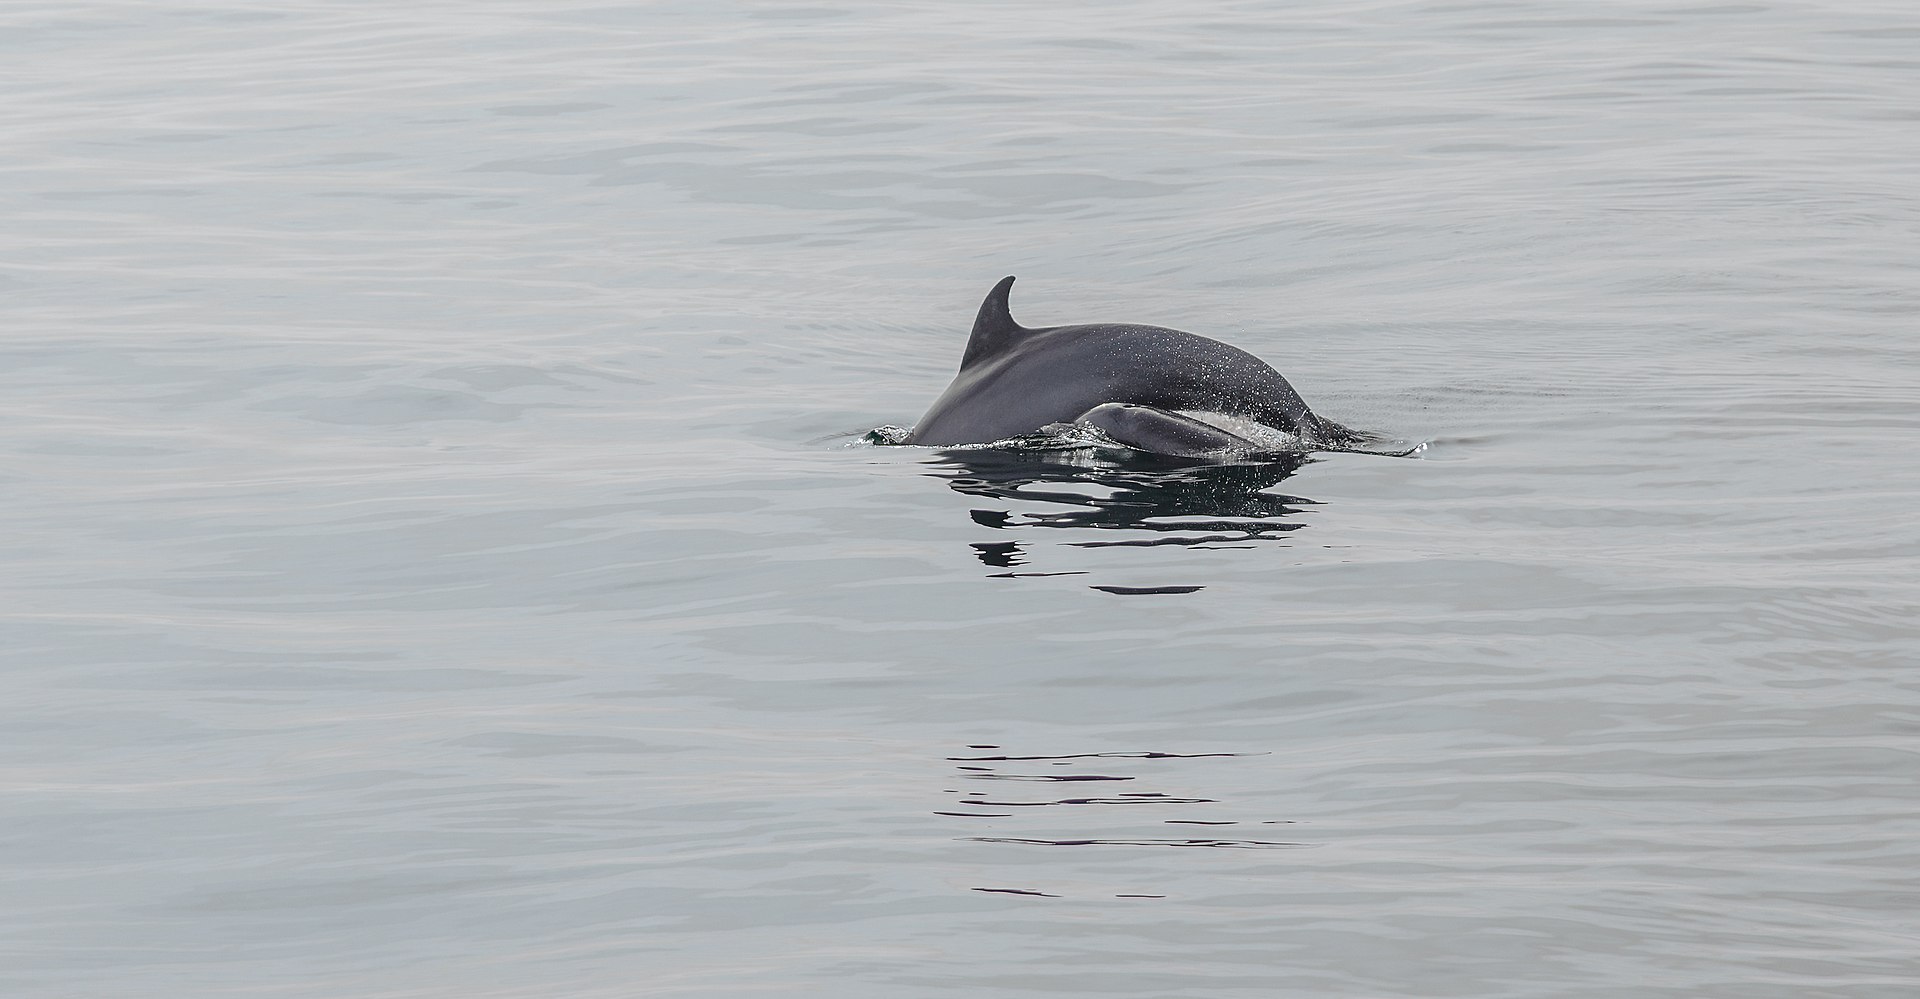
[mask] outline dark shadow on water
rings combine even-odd
[[[1054,539],[1061,545],[1088,548],[1127,547],[1247,548],[1274,541],[1308,525],[1301,515],[1318,503],[1303,497],[1268,491],[1314,460],[1307,455],[1279,455],[1237,462],[1202,461],[1115,449],[971,449],[942,451],[929,461],[930,473],[961,494],[995,502],[969,511],[973,522],[993,530],[1069,529],[1085,536]],[[972,543],[974,554],[987,567],[1011,571],[1031,561],[1026,541],[1011,540]],[[1198,586],[1095,587],[1116,594],[1180,593],[1194,591]],[[1010,577],[1062,574],[1012,571],[992,575]]]

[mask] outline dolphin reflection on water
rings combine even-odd
[[[1307,525],[1300,515],[1318,504],[1312,499],[1266,491],[1312,460],[1304,455],[1281,456],[1257,462],[1229,463],[1186,460],[1107,449],[1057,450],[956,449],[940,452],[928,461],[929,475],[943,480],[958,493],[995,502],[969,511],[974,523],[997,530],[1054,529],[1125,532],[1133,536],[1062,541],[1081,548],[1181,546],[1197,548],[1241,547],[1273,541]],[[972,546],[980,560],[990,567],[1012,569],[1027,561],[1019,541],[977,543]]]

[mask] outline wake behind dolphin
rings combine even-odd
[[[1342,450],[1367,436],[1314,414],[1285,378],[1257,357],[1232,346],[1188,332],[1148,325],[1095,324],[1026,329],[1012,319],[1007,298],[1015,277],[1002,279],[984,299],[955,378],[915,427],[905,443],[928,445],[985,444],[1038,433],[1065,424],[1096,428],[1110,440],[1138,450],[1177,456],[1259,453],[1274,450],[1261,436],[1222,426],[1240,420],[1293,435],[1299,442],[1293,450]]]

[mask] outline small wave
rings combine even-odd
[[[1296,456],[1318,452],[1356,453],[1388,457],[1415,457],[1427,451],[1430,441],[1415,442],[1363,432],[1356,441],[1343,445],[1322,445],[1253,421],[1223,413],[1180,411],[1184,414],[1246,440],[1250,445],[1210,452],[1204,457],[1230,461],[1252,459],[1270,455]],[[1038,431],[988,442],[937,446],[942,450],[1027,450],[1050,451],[1103,450],[1140,451],[1114,439],[1098,428],[1078,423],[1063,422],[1046,425]],[[847,442],[846,447],[911,445],[912,429],[889,424],[873,428]],[[849,434],[830,437],[825,440],[854,436]]]

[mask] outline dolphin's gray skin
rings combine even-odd
[[[1017,324],[1009,313],[1008,296],[1014,277],[1000,281],[983,301],[955,379],[917,424],[908,443],[930,446],[987,443],[1041,431],[1050,424],[1077,422],[1098,427],[1116,441],[1139,449],[1173,456],[1260,450],[1254,442],[1175,411],[1217,412],[1248,419],[1296,435],[1309,445],[1342,445],[1362,436],[1314,414],[1282,375],[1261,360],[1237,348],[1192,333],[1145,325],[1097,324],[1028,329]]]
[[[1187,415],[1130,403],[1103,403],[1081,415],[1076,423],[1101,429],[1110,439],[1139,449],[1173,456],[1200,456],[1233,452],[1254,452],[1261,446],[1241,436]]]

